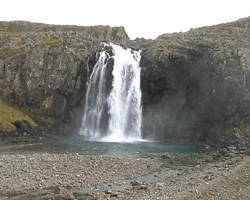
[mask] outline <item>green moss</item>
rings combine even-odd
[[[250,125],[243,125],[245,126],[241,127],[241,135],[245,137],[250,138]]]
[[[63,46],[62,42],[57,38],[49,38],[51,39],[47,39],[41,42],[40,44],[43,46],[50,45],[48,46],[56,47]]]
[[[21,57],[25,56],[30,52],[26,51],[19,50],[14,52],[13,56]]]
[[[4,58],[7,57],[8,53],[6,49],[2,49],[1,51],[0,49],[0,58]]]
[[[12,123],[16,121],[25,121],[32,127],[36,127],[37,125],[31,117],[24,112],[16,108],[10,106],[0,100],[0,114],[1,112],[0,119],[0,131],[12,131],[16,129],[16,128]]]
[[[10,30],[1,30],[0,28],[0,35],[12,37],[15,37],[19,35],[19,33],[13,30],[8,29]]]
[[[32,118],[32,119],[35,123],[40,125],[45,124],[51,124],[55,123],[56,120],[53,118],[46,116],[46,117],[36,113],[26,110],[23,110],[21,111],[27,115]]]
[[[12,57],[16,57],[14,56],[18,57],[22,57],[25,56],[30,52],[28,51],[19,50],[5,49],[0,49],[0,59],[3,58]]]

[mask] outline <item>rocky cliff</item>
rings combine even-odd
[[[57,118],[72,119],[81,118],[81,112],[77,112],[82,106],[82,100],[85,94],[86,79],[89,74],[87,69],[92,68],[96,60],[94,56],[101,41],[108,41],[143,50],[141,64],[142,69],[143,117],[143,132],[145,137],[165,139],[176,138],[202,138],[208,127],[221,127],[227,125],[232,127],[245,125],[249,123],[250,109],[250,17],[234,22],[215,26],[192,29],[185,33],[164,34],[153,40],[137,39],[131,42],[122,27],[113,27],[101,26],[93,27],[59,26],[21,22],[0,22],[0,95],[3,100],[15,105],[32,110],[38,113],[52,116]]]
[[[129,39],[123,27],[113,27],[103,26],[89,27],[67,26],[59,26],[42,24],[19,21],[13,22],[0,22],[0,95],[3,101],[19,107],[31,110],[37,113],[63,119],[68,119],[72,109],[77,107],[81,104],[80,101],[85,94],[86,78],[88,74],[88,65],[92,66],[96,59],[93,56],[97,50],[101,42],[114,42],[120,44],[126,43]]]
[[[229,127],[238,126],[242,126],[249,123],[250,105],[250,27],[250,18],[246,18],[236,22],[208,27],[193,29],[185,33],[164,34],[153,41],[144,42],[139,40],[132,43],[144,49],[141,63],[142,69],[142,84],[144,107],[144,133],[153,137],[155,132],[156,137],[169,138],[195,138],[204,136],[204,133],[208,128],[211,136],[211,128],[225,126]],[[212,130],[213,134],[218,135],[218,131]]]

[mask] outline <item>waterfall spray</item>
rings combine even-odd
[[[87,89],[85,103],[85,107],[80,134],[95,140],[100,140],[114,142],[131,142],[140,140],[141,136],[141,118],[142,112],[141,103],[140,74],[141,70],[139,65],[141,57],[140,55],[140,51],[134,51],[131,49],[124,49],[120,46],[113,44],[105,44],[111,47],[114,55],[110,55],[104,48],[100,53],[99,58],[95,65],[87,83]],[[109,74],[108,65],[110,59],[114,59],[112,74]],[[112,85],[108,86],[107,82],[109,77],[112,77]],[[110,89],[106,87],[111,87]]]

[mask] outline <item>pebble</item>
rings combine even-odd
[[[158,169],[161,163],[151,159],[134,159],[132,163],[130,159],[118,159],[114,158],[89,156],[76,154],[65,154],[35,153],[33,154],[22,153],[18,154],[0,154],[0,174],[2,174],[0,184],[0,194],[13,193],[25,190],[29,190],[40,187],[48,188],[51,187],[60,187],[58,186],[67,187],[67,186],[74,187],[92,187],[93,185],[120,180],[131,179]]]
[[[197,163],[196,156],[192,158],[196,165],[185,166],[185,162],[183,165],[174,165],[171,170],[168,168],[161,168],[163,163],[167,160],[159,159],[120,159],[104,157],[69,154],[58,154],[40,153],[28,154],[22,153],[16,154],[0,155],[0,164],[4,165],[0,169],[0,174],[2,174],[0,185],[0,193],[13,193],[36,188],[41,188],[58,187],[66,189],[66,187],[73,187],[82,188],[87,187],[91,189],[95,195],[103,199],[114,197],[114,199],[118,197],[128,199],[139,200],[143,199],[148,200],[157,199],[156,197],[165,197],[160,199],[167,199],[173,195],[186,189],[198,194],[200,192],[191,189],[194,182],[202,183],[207,185],[210,181],[216,177],[218,173],[227,175],[225,170],[230,168],[237,163],[237,159],[227,158],[226,162],[219,162],[213,163],[199,162],[199,167],[196,167]],[[156,182],[150,184],[139,178],[137,178],[145,174],[153,174],[160,169],[161,173],[155,178]],[[131,190],[120,189],[118,193],[114,188],[117,180],[129,180],[124,185],[130,183]],[[106,189],[95,191],[95,186],[108,182]],[[159,181],[162,173],[169,173],[169,178]],[[232,164],[227,166],[229,160]],[[204,164],[208,168],[204,170]],[[184,160],[180,156],[179,160]],[[119,185],[123,187],[123,182]],[[172,159],[177,163],[174,159],[171,154]],[[204,161],[208,158],[203,158]],[[142,193],[145,194],[142,198]]]

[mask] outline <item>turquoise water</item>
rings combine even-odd
[[[197,153],[201,153],[207,151],[203,148],[193,146],[175,145],[171,145],[162,143],[148,142],[126,143],[96,142],[98,141],[86,141],[80,138],[69,138],[67,139],[63,139],[44,141],[38,143],[22,145],[16,146],[8,149],[8,151],[15,152],[37,152],[60,153],[76,153],[86,155],[93,155],[106,156],[117,157],[136,158],[145,157],[143,158],[149,157],[147,158],[163,155],[167,153],[183,153],[188,154]]]

